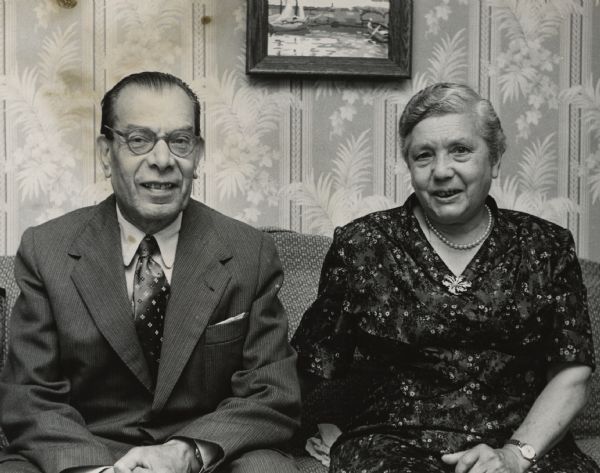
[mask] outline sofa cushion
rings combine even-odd
[[[588,455],[596,461],[600,466],[600,436],[594,436],[596,437],[591,437],[579,439],[576,442],[582,451]]]
[[[280,292],[280,297],[288,314],[290,339],[296,329],[304,312],[316,298],[322,263],[333,239],[324,236],[304,234],[292,231],[269,227],[261,229],[270,234],[276,244],[284,272],[284,283]]]
[[[307,456],[296,457],[296,464],[302,473],[327,473],[328,469],[315,459],[311,457]]]
[[[592,327],[595,350],[596,363],[600,366],[600,263],[582,259],[580,260],[584,282],[587,288],[589,310]],[[593,373],[591,383],[590,398],[588,403],[584,409],[575,420],[572,426],[572,430],[576,438],[587,437],[600,437],[600,373],[598,369]]]
[[[0,315],[2,319],[0,322],[0,341],[2,349],[0,357],[0,371],[3,367],[6,359],[8,348],[8,326],[10,311],[14,304],[18,295],[19,290],[14,278],[14,256],[0,256],[0,285],[5,291],[5,298],[2,298],[2,305]]]

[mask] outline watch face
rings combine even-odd
[[[531,445],[525,444],[521,446],[521,451],[525,459],[531,460],[535,458],[536,454],[535,450],[534,449]]]

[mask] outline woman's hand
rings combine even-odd
[[[522,473],[526,471],[530,465],[528,461],[521,458],[517,452],[508,446],[498,449],[494,449],[485,444],[479,444],[471,449],[443,455],[442,460],[445,464],[456,465],[454,473]]]

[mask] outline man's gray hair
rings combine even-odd
[[[113,135],[112,131],[106,127],[112,127],[115,119],[114,110],[117,99],[123,89],[131,85],[147,89],[162,90],[169,87],[178,87],[184,91],[189,97],[194,109],[194,134],[200,137],[200,115],[201,111],[198,98],[189,85],[179,78],[169,73],[154,71],[145,71],[129,75],[123,78],[118,82],[107,92],[102,100],[101,105],[102,114],[101,119],[100,133],[104,134],[107,138],[112,139]]]

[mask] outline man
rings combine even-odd
[[[174,76],[156,72],[145,72],[125,77],[103,98],[101,135],[98,141],[104,173],[110,179],[115,194],[97,206],[81,209],[25,232],[16,258],[15,273],[21,292],[11,319],[10,353],[0,386],[0,422],[11,444],[0,457],[0,472],[58,472],[163,473],[296,471],[293,460],[273,448],[290,438],[299,420],[299,390],[295,367],[295,354],[287,342],[287,321],[277,295],[283,277],[273,242],[266,235],[190,199],[193,180],[202,151],[199,101],[187,85]]]

